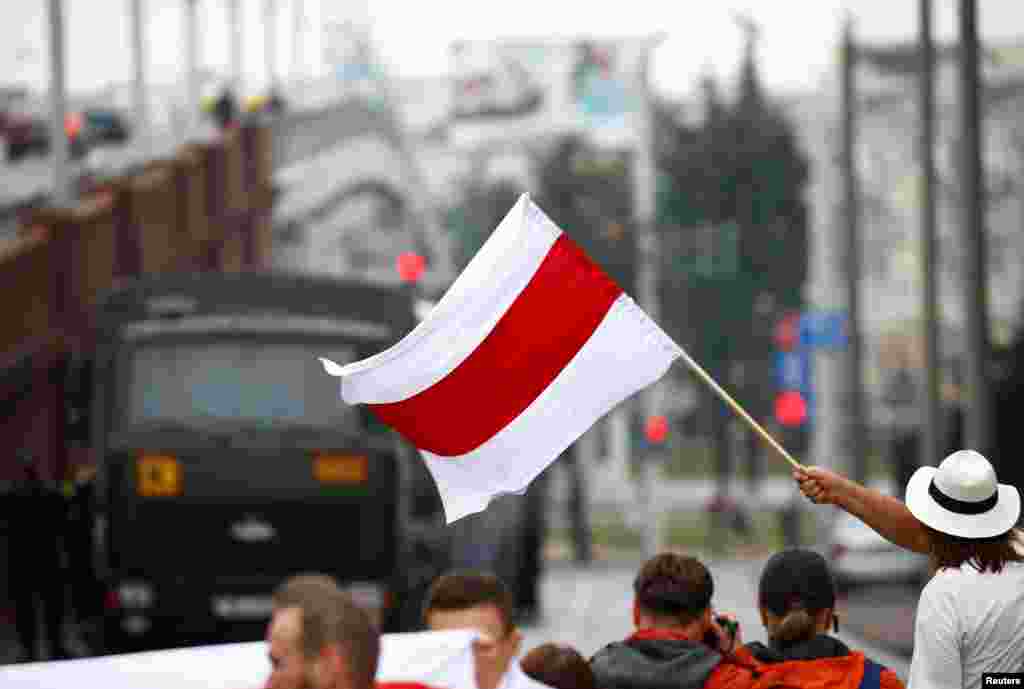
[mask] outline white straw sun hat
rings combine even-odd
[[[981,454],[972,450],[960,450],[946,457],[938,467],[921,467],[913,475],[907,485],[905,502],[908,508],[917,519],[933,529],[954,536],[977,539],[997,536],[1016,526],[1020,513],[1020,494],[1014,486],[997,483],[995,472],[989,461]]]

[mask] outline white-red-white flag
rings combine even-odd
[[[93,658],[14,665],[0,670],[0,685],[5,689],[80,689],[86,687],[101,687],[105,689],[258,689],[264,686],[271,670],[265,642],[252,642],[105,656]],[[445,631],[382,635],[377,680],[380,689],[475,689],[472,643],[478,634],[471,631]]]
[[[341,378],[341,396],[348,404],[365,404],[419,449],[439,489],[448,522],[485,509],[492,498],[502,494],[524,492],[531,481],[596,421],[618,403],[661,377],[682,351],[635,302],[524,194],[424,321],[396,345],[372,357],[342,367],[324,358],[326,372]]]

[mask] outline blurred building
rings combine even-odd
[[[407,122],[406,94],[400,82],[391,80],[376,57],[366,27],[344,22],[328,26],[326,52],[330,74],[321,83],[304,85],[307,124],[299,124],[291,134],[288,144],[301,150],[300,161],[279,172],[276,181],[280,194],[275,217],[277,243],[274,260],[281,269],[358,278],[378,283],[397,283],[400,278],[395,265],[400,254],[411,251],[427,258],[427,272],[421,282],[429,292],[439,292],[454,278],[448,245],[438,223],[436,183],[439,176],[423,169],[432,158]]]
[[[917,74],[918,52],[914,44],[861,45],[856,77],[858,96],[857,166],[860,178],[862,233],[862,330],[865,340],[865,379],[872,411],[885,413],[881,398],[885,384],[894,370],[905,363],[919,372],[923,358],[920,175],[917,151],[919,127]],[[1019,323],[1024,299],[1024,101],[1024,46],[1024,42],[987,47],[983,62],[984,161],[988,194],[986,222],[989,240],[989,298],[993,345],[1006,345]],[[841,141],[838,78],[829,78],[818,91],[789,99],[789,111],[796,121],[813,166],[810,194],[814,224],[812,268],[809,301],[819,308],[843,307],[842,190],[838,167]],[[965,318],[963,299],[964,253],[961,231],[957,147],[959,125],[957,53],[954,46],[936,47],[936,104],[937,228],[940,242],[937,274],[941,320],[940,341],[947,390],[953,383],[955,361],[963,355]]]
[[[919,122],[916,85],[917,51],[913,46],[880,46],[863,49],[858,77],[861,97],[859,167],[863,197],[865,304],[882,305],[865,311],[869,331],[876,335],[872,352],[881,370],[895,366],[905,350],[915,368],[920,366],[922,347],[918,322],[922,302],[920,250],[920,174],[916,151]],[[988,200],[986,222],[989,239],[989,295],[994,345],[1007,344],[1021,312],[1024,242],[1024,42],[1014,45],[989,47],[983,60],[983,154]],[[959,125],[957,52],[952,47],[939,46],[936,63],[936,108],[937,228],[940,240],[938,269],[939,303],[943,319],[942,344],[944,358],[951,360],[963,353],[964,307],[963,303],[964,253],[961,232],[957,147]]]

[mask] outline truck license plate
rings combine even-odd
[[[270,618],[272,611],[272,599],[268,596],[215,596],[212,600],[213,613],[218,617],[225,619],[261,619]]]

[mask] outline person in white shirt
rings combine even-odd
[[[793,472],[802,492],[814,503],[834,504],[850,512],[893,543],[930,556],[935,574],[921,592],[915,623],[914,650],[908,684],[910,689],[953,689],[981,687],[983,672],[1024,672],[1024,532],[1017,528],[1021,509],[1019,491],[1014,486],[997,483],[995,472],[986,458],[973,450],[960,450],[946,457],[938,467],[920,467],[907,484],[905,503],[870,489],[821,467],[800,468]]]
[[[426,626],[433,631],[468,629],[477,631],[481,636],[474,642],[474,657],[477,689],[551,689],[525,674],[517,661],[523,637],[512,621],[513,605],[512,594],[500,579],[491,574],[471,572],[457,572],[443,575],[433,582],[426,596],[423,615]]]

